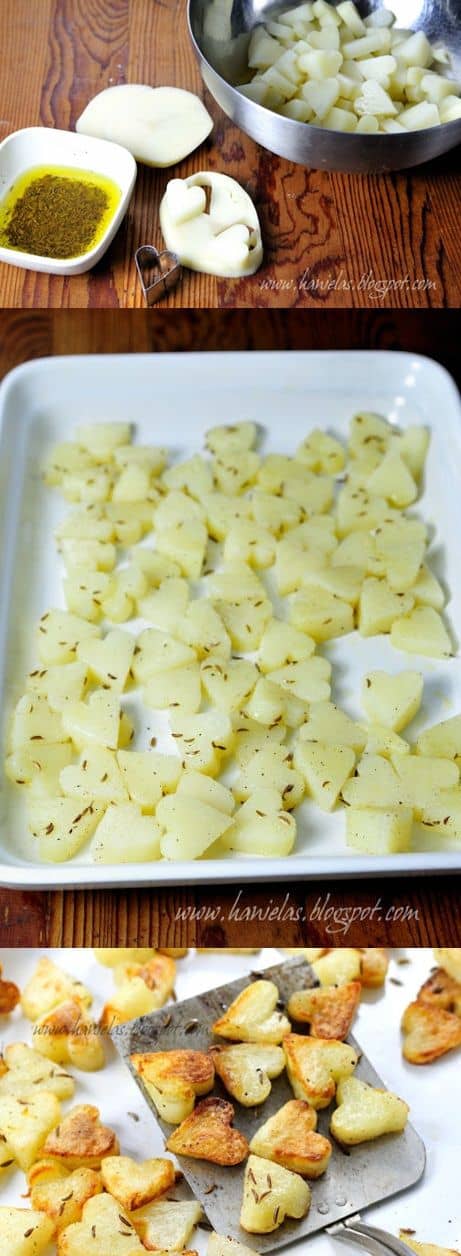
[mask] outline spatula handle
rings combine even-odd
[[[327,1233],[331,1236],[345,1242],[353,1244],[376,1256],[388,1256],[390,1252],[395,1256],[414,1256],[412,1251],[402,1240],[378,1227],[371,1226],[361,1222],[360,1217],[356,1216],[345,1220],[327,1228]]]

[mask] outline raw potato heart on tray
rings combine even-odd
[[[204,452],[169,465],[165,448],[132,444],[131,424],[119,423],[84,424],[48,454],[44,480],[72,503],[56,529],[57,546],[65,565],[64,598],[68,607],[44,610],[37,631],[38,661],[11,716],[5,773],[27,796],[30,828],[40,860],[62,863],[81,852],[96,863],[111,865],[228,858],[237,855],[284,857],[295,851],[299,808],[309,817],[304,801],[326,813],[345,808],[346,842],[351,851],[382,856],[411,850],[415,820],[429,833],[456,842],[461,838],[461,716],[455,716],[422,732],[415,744],[404,735],[424,701],[422,671],[370,669],[362,679],[363,720],[353,719],[331,700],[336,668],[321,651],[336,639],[385,633],[389,642],[414,654],[445,660],[455,652],[442,614],[446,595],[428,565],[429,528],[410,508],[418,497],[428,446],[428,432],[420,425],[401,430],[377,414],[359,411],[351,420],[347,445],[319,428],[309,432],[291,456],[259,450],[260,433],[253,422],[210,428]],[[138,690],[149,734],[138,728],[132,700]],[[175,218],[195,212],[176,189]],[[204,192],[191,183],[187,197]]]

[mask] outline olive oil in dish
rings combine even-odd
[[[94,172],[63,166],[34,166],[22,174],[9,190],[0,206],[0,245],[5,248],[54,259],[77,258],[87,253],[99,243],[114,215],[121,199],[121,190],[112,179]]]

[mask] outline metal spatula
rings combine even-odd
[[[366,1226],[359,1233],[354,1214],[414,1184],[423,1174],[425,1163],[425,1146],[411,1125],[402,1134],[385,1136],[376,1141],[343,1150],[333,1142],[333,1154],[325,1176],[312,1183],[312,1203],[308,1215],[300,1221],[286,1221],[279,1230],[267,1235],[249,1235],[240,1229],[239,1220],[243,1186],[244,1165],[228,1168],[186,1157],[180,1157],[181,1169],[195,1196],[201,1203],[211,1225],[218,1233],[231,1236],[259,1252],[269,1252],[326,1228],[336,1230],[335,1236],[357,1242],[357,1236],[363,1240]],[[132,1053],[183,1048],[206,1050],[217,1041],[210,1027],[251,980],[267,978],[277,985],[284,1006],[294,991],[318,985],[313,970],[305,961],[294,959],[230,983],[112,1029],[112,1036],[118,1050],[130,1069],[163,1132],[168,1136],[172,1128],[160,1119],[138,1075],[129,1063]],[[293,1096],[286,1074],[273,1081],[270,1096],[260,1108],[243,1108],[232,1098],[235,1109],[235,1125],[250,1141],[257,1128]],[[384,1084],[351,1035],[349,1040],[361,1056],[356,1072],[360,1079],[383,1089]],[[329,1111],[319,1112],[318,1131],[328,1136]],[[230,1099],[217,1077],[214,1092]],[[336,1227],[344,1218],[354,1218],[356,1225]],[[405,1246],[400,1243],[400,1256]],[[374,1250],[370,1240],[368,1250]]]

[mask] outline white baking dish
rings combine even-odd
[[[461,1142],[458,1106],[454,1100],[459,1080],[459,1052],[453,1052],[432,1065],[423,1067],[406,1064],[401,1055],[399,1024],[404,1009],[428,976],[433,959],[431,950],[420,948],[394,952],[385,990],[364,990],[353,1033],[387,1087],[409,1102],[411,1121],[427,1148],[426,1173],[414,1187],[365,1211],[363,1219],[398,1236],[399,1228],[414,1230],[416,1239],[459,1250],[461,1241],[461,1217],[459,1205],[459,1170]],[[117,1132],[122,1153],[140,1160],[164,1155],[164,1140],[159,1127],[132,1076],[107,1041],[107,1067],[98,1073],[86,1073],[71,1069],[77,1083],[75,1096],[64,1109],[84,1102],[99,1107],[103,1121]],[[263,949],[259,954],[245,957],[225,953],[198,956],[192,952],[177,964],[176,995],[181,1000],[244,975],[251,969],[261,969],[280,962],[282,955],[274,949]],[[97,963],[92,950],[60,950],[46,952],[59,966],[87,984],[94,995],[94,1013],[96,1017],[113,989],[113,972]],[[2,949],[0,955],[5,978],[16,981],[21,989],[32,974],[42,950]],[[31,1025],[17,1009],[10,1018],[2,1018],[2,1045],[21,1040],[31,1042]],[[17,1170],[2,1176],[2,1204],[23,1207],[24,1175]],[[341,1256],[342,1248],[324,1232],[310,1237],[307,1245],[312,1256]],[[208,1235],[201,1227],[194,1235],[192,1246],[202,1256],[206,1255]],[[306,1239],[289,1245],[290,1256],[305,1256]],[[313,1209],[321,1199],[321,1179],[313,1185]],[[188,1188],[183,1185],[174,1197],[190,1197]],[[402,967],[397,961],[403,958],[407,961]]]
[[[461,413],[459,396],[450,376],[433,361],[401,352],[316,352],[62,357],[31,362],[10,373],[0,391],[0,693],[5,715],[23,691],[25,673],[36,665],[35,626],[41,614],[52,605],[63,605],[60,573],[52,531],[68,506],[41,481],[41,464],[54,441],[70,438],[78,420],[133,419],[138,440],[169,444],[176,457],[188,456],[200,447],[203,434],[211,424],[249,418],[265,425],[265,448],[291,453],[309,428],[321,424],[345,435],[352,412],[359,408],[380,411],[402,426],[424,421],[433,431],[420,513],[436,527],[430,561],[451,592],[448,614],[453,629],[461,623],[461,585],[458,554],[461,531]],[[67,865],[37,864],[27,829],[21,790],[3,786],[0,805],[0,881],[4,884],[40,888],[61,886],[175,884],[394,875],[461,871],[461,849],[426,830],[416,834],[414,852],[395,856],[357,856],[345,850],[343,813],[324,815],[308,801],[298,811],[297,854],[285,859],[245,857],[150,865],[95,866],[85,850]],[[461,710],[461,657],[441,663],[396,652],[385,637],[362,639],[355,633],[324,648],[335,665],[333,697],[356,717],[362,673],[373,667],[397,672],[408,666],[421,668],[426,678],[424,707],[410,732]]]

